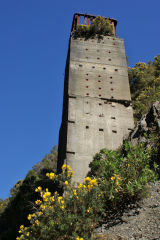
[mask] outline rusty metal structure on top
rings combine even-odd
[[[73,17],[72,28],[71,27],[71,32],[75,30],[76,30],[76,26],[81,24],[82,25],[86,25],[90,26],[93,19],[94,19],[98,16],[87,14],[79,13],[75,13]],[[106,20],[109,19],[111,24],[113,28],[113,35],[116,36],[116,32],[117,20],[110,18],[106,18],[104,17]]]

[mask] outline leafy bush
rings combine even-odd
[[[151,106],[155,101],[160,99],[160,55],[159,55],[155,57],[153,62],[149,61],[148,64],[142,63],[141,62],[137,63],[135,67],[131,68],[129,68],[129,77],[131,90],[134,113],[136,119],[140,119],[142,115],[148,111]]]
[[[52,195],[47,188],[44,192],[41,187],[36,188],[35,191],[40,193],[41,198],[35,202],[35,207],[36,211],[32,214],[28,214],[28,219],[31,224],[28,228],[21,226],[19,232],[22,235],[16,239],[28,239],[28,235],[32,240],[37,239],[37,235],[41,240],[54,239],[67,239],[65,240],[75,239],[79,240],[88,239],[91,237],[92,232],[100,218],[98,215],[102,210],[100,195],[97,180],[87,177],[84,184],[80,184],[74,188],[70,182],[71,181],[72,171],[69,166],[63,164],[63,173],[58,175],[51,173],[45,174],[51,179],[64,187],[64,194],[65,195],[61,196],[56,192]]]
[[[4,199],[6,200],[0,199],[0,214],[2,214],[5,210],[9,202],[9,198]]]
[[[11,190],[11,196],[5,200],[0,203],[0,240],[15,240],[19,226],[20,225],[24,224],[27,226],[28,222],[27,217],[28,213],[33,211],[33,202],[38,198],[38,194],[34,191],[36,187],[40,185],[44,188],[49,188],[52,193],[57,190],[59,186],[55,186],[51,180],[46,177],[46,172],[56,172],[56,167],[57,150],[54,146],[50,153],[45,156],[42,161],[35,165],[32,170],[29,171],[23,181],[18,181]]]
[[[36,239],[47,240],[55,239],[60,240],[86,240],[92,239],[92,233],[94,229],[103,218],[108,218],[126,204],[130,203],[133,199],[136,200],[143,196],[147,193],[146,189],[147,183],[155,180],[156,176],[153,170],[150,169],[150,151],[144,149],[143,145],[139,145],[134,148],[130,143],[126,142],[121,150],[117,151],[101,150],[95,157],[93,161],[90,165],[91,169],[90,176],[86,177],[83,184],[81,183],[76,186],[71,184],[72,171],[69,166],[65,165],[62,166],[62,174],[56,175],[52,173],[45,174],[55,183],[57,182],[60,186],[64,188],[64,192],[63,196],[56,192],[53,195],[47,188],[44,192],[40,186],[35,191],[40,193],[40,198],[35,201],[34,213],[28,215],[28,220],[31,222],[29,227],[20,226],[20,237],[17,237],[17,240],[27,240],[29,235],[32,240]]]
[[[104,17],[98,16],[94,19],[93,19],[90,26],[86,25],[77,25],[76,30],[72,32],[72,36],[76,38],[79,37],[83,37],[87,38],[94,37],[96,35],[100,36],[102,35],[104,36],[109,35],[113,35],[113,28],[111,24],[110,25],[110,21],[108,18],[107,21]]]
[[[144,195],[145,195],[146,191],[145,187],[147,183],[155,180],[156,176],[154,172],[150,168],[150,150],[145,150],[144,145],[140,144],[134,147],[129,142],[125,142],[122,149],[119,151],[101,150],[99,154],[96,154],[92,163],[90,163],[91,170],[90,175],[96,177],[100,177],[102,183],[101,184],[103,194],[105,199],[111,201],[109,207],[113,204],[119,206],[119,202],[124,203],[133,199],[137,199]]]

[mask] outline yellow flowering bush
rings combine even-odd
[[[89,175],[85,178],[83,183],[80,183],[75,186],[71,184],[71,178],[73,175],[73,170],[68,165],[64,164],[62,167],[62,173],[56,176],[50,173],[45,174],[47,177],[54,182],[56,180],[64,190],[64,194],[63,195],[57,192],[51,193],[47,187],[44,191],[40,185],[35,190],[39,195],[39,199],[35,200],[34,212],[29,214],[27,218],[30,223],[28,227],[21,225],[19,231],[19,235],[16,240],[25,240],[29,239],[36,240],[38,236],[42,240],[50,240],[54,239],[61,240],[91,240],[93,231],[94,229],[104,218],[110,220],[116,213],[117,217],[122,210],[126,203],[139,198],[146,193],[146,184],[157,179],[154,171],[150,169],[149,165],[150,161],[150,149],[144,150],[143,145],[138,145],[134,148],[130,143],[126,142],[123,147],[123,148],[118,151],[101,150],[99,154],[96,154],[94,160],[90,165],[91,169]]]
[[[39,193],[39,199],[36,200],[34,206],[35,212],[28,214],[27,220],[31,223],[28,227],[21,225],[19,231],[19,235],[16,240],[25,240],[29,239],[36,240],[38,236],[42,240],[50,240],[54,239],[59,240],[91,240],[94,228],[104,219],[110,221],[110,218],[121,213],[124,206],[133,200],[138,199],[146,193],[146,189],[147,183],[155,180],[156,176],[153,170],[151,170],[149,166],[150,162],[150,149],[144,149],[143,145],[138,145],[134,147],[127,141],[122,148],[118,151],[101,150],[100,153],[96,154],[93,161],[90,165],[91,169],[89,176],[85,177],[84,182],[76,185],[72,185],[71,178],[73,175],[73,170],[68,165],[64,164],[62,167],[62,173],[58,175],[47,173],[46,176],[54,182],[56,180],[61,187],[63,187],[64,195],[57,192],[51,193],[47,187],[44,191],[40,185],[35,190],[35,192]]]
[[[31,224],[27,227],[21,226],[19,232],[20,236],[17,237],[17,240],[27,240],[29,236],[33,240],[38,236],[39,236],[41,240],[47,240],[55,239],[60,240],[64,239],[69,240],[77,240],[90,239],[92,234],[93,230],[98,223],[101,218],[101,212],[103,212],[103,205],[101,199],[99,198],[100,192],[98,185],[98,180],[95,178],[86,177],[84,180],[84,183],[79,183],[76,187],[72,185],[70,180],[73,175],[73,171],[68,165],[64,164],[62,167],[62,173],[56,176],[56,181],[59,181],[59,183],[64,189],[64,193],[65,194],[61,195],[57,192],[51,193],[48,188],[43,190],[40,186],[35,189],[35,192],[38,192],[40,199],[35,200],[35,207],[36,211],[33,213],[28,215],[27,219]],[[55,175],[48,173],[45,175],[50,179],[55,180]]]

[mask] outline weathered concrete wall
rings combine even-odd
[[[81,39],[75,39],[71,38],[70,44],[69,59],[66,66],[68,74],[66,75],[67,81],[64,92],[68,91],[68,96],[64,93],[64,102],[67,102],[67,109],[63,107],[63,116],[66,112],[67,117],[62,121],[62,125],[66,122],[65,132],[66,132],[64,139],[66,139],[65,145],[66,155],[61,157],[61,147],[59,147],[59,158],[61,158],[61,164],[65,160],[72,168],[74,171],[74,181],[81,182],[89,170],[87,165],[92,161],[94,154],[98,152],[101,148],[116,149],[121,145],[124,138],[134,126],[130,92],[129,86],[125,52],[123,40],[118,38],[109,37],[105,37],[101,40],[97,39],[91,39],[87,40]],[[65,142],[61,139],[62,144]]]

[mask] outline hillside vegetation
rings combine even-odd
[[[44,158],[41,163],[36,164],[23,181],[19,181],[11,190],[11,197],[5,200],[0,202],[0,240],[25,240],[29,239],[34,240],[50,240],[54,239],[59,240],[84,240],[99,239],[93,233],[95,228],[105,221],[110,221],[119,217],[128,204],[135,202],[149,194],[149,190],[148,183],[156,181],[159,171],[159,154],[160,148],[158,144],[159,140],[159,129],[153,128],[143,135],[148,140],[133,146],[131,142],[125,141],[122,147],[116,151],[112,151],[105,149],[96,154],[90,166],[90,171],[84,182],[75,186],[71,184],[71,180],[73,173],[72,169],[67,165],[63,165],[61,174],[56,175],[56,169],[57,153],[56,149],[52,149],[51,153]],[[134,113],[136,121],[140,120],[143,114],[148,112],[153,102],[160,99],[160,54],[152,62],[146,63],[137,63],[134,68],[129,68],[129,77],[133,102]]]
[[[35,200],[39,197],[37,193],[33,190],[40,185],[44,188],[49,187],[50,191],[55,191],[57,188],[57,186],[54,186],[53,183],[46,178],[46,172],[51,171],[56,171],[57,159],[57,148],[54,146],[50,153],[45,156],[42,161],[33,166],[32,170],[28,172],[24,180],[19,180],[10,191],[10,197],[4,200],[1,200],[0,205],[0,240],[6,239],[7,240],[15,240],[17,235],[18,229],[21,224],[28,224],[27,216],[29,212],[33,212],[34,209],[33,204]]]
[[[134,110],[134,115],[137,120],[139,120],[143,114],[147,112],[151,106],[153,102],[157,101],[155,100],[160,100],[160,55],[159,55],[155,57],[153,62],[149,61],[148,64],[142,63],[141,62],[137,63],[135,67],[131,68],[129,68],[129,78],[132,97],[133,108]]]

